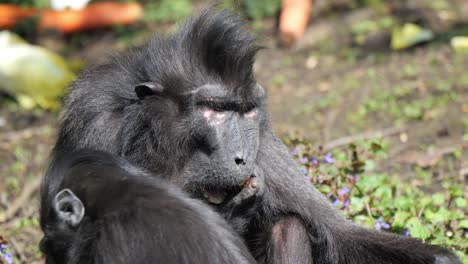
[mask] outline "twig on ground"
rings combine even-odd
[[[13,141],[17,141],[37,135],[50,131],[52,131],[52,127],[49,125],[40,125],[42,126],[31,127],[20,130],[19,130],[4,132],[0,135],[0,142],[4,141],[5,142]]]
[[[350,144],[351,143],[362,140],[375,138],[388,136],[404,132],[407,128],[404,126],[401,127],[394,127],[376,131],[371,131],[357,134],[336,139],[331,141],[327,143],[323,146],[324,151],[328,151],[335,148]]]
[[[21,263],[27,263],[26,260],[27,260],[26,257],[22,251],[22,250],[14,238],[9,238],[8,241],[9,243],[17,254]]]
[[[372,211],[370,207],[369,202],[365,202],[366,210],[369,217],[373,219]]]
[[[445,147],[428,152],[420,153],[415,151],[407,153],[403,155],[399,158],[398,162],[403,163],[412,164],[416,164],[419,166],[424,168],[432,166],[439,162],[443,157],[445,155],[450,154],[456,151],[462,147],[459,145],[454,145]]]
[[[30,197],[39,189],[41,182],[41,177],[37,176],[24,187],[23,190],[17,199],[12,202],[10,207],[7,208],[6,212],[0,214],[0,223],[3,223],[8,221],[16,215],[19,210],[23,207],[25,203],[29,201]]]
[[[392,148],[391,148],[387,156],[387,159],[390,159],[394,157],[399,155],[412,146],[409,144],[401,144],[396,146]]]
[[[420,220],[425,209],[425,206],[423,206],[419,211],[417,215],[417,216]]]
[[[341,110],[340,108],[335,108],[328,112],[327,112],[324,123],[322,131],[323,140],[324,142],[328,142],[330,138],[330,131],[331,131],[336,120]]]
[[[465,175],[468,175],[468,167],[466,168],[461,168],[459,171],[459,177],[461,181],[463,181],[465,177]]]

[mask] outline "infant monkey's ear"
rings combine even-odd
[[[75,227],[79,225],[85,214],[85,209],[80,199],[69,189],[64,189],[57,194],[54,199],[54,209],[60,222],[64,223],[67,227]]]

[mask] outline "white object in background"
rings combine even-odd
[[[14,96],[23,108],[30,109],[35,106],[39,106],[46,109],[57,109],[60,105],[60,99],[65,92],[65,87],[74,79],[75,75],[69,68],[66,60],[57,54],[45,48],[27,43],[15,34],[8,31],[0,31],[0,90]]]
[[[90,0],[50,0],[51,7],[55,10],[63,10],[68,8],[76,10],[83,9],[87,4]]]

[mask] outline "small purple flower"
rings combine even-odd
[[[410,237],[410,233],[409,229],[410,228],[406,229],[402,232],[402,235],[406,237]]]
[[[356,184],[359,180],[359,176],[357,174],[351,175],[352,174],[347,174],[346,177],[348,181],[351,181],[349,182],[353,185]]]
[[[311,161],[314,165],[318,165],[318,161],[317,158],[313,157],[312,156]]]
[[[346,199],[343,203],[343,207],[346,208],[349,206],[349,201],[350,203],[349,199]]]
[[[359,180],[359,174],[358,176],[357,174],[353,176],[353,183],[357,183]]]
[[[387,223],[383,221],[382,217],[379,217],[376,222],[375,225],[375,229],[378,230],[385,229],[389,229],[390,227],[391,226]]]
[[[299,152],[297,148],[294,148],[291,152],[292,155],[296,155],[295,156],[299,154]]]
[[[331,153],[329,151],[325,156],[323,160],[324,163],[333,164],[334,162],[334,160]]]
[[[302,164],[306,164],[308,162],[308,158],[306,157],[301,157],[303,158],[299,158],[298,161],[298,162]]]
[[[6,262],[8,264],[12,264],[13,262],[13,258],[12,254],[8,253],[4,254],[2,255],[4,256],[2,256]]]
[[[300,169],[303,174],[306,175],[308,174],[308,172],[306,168],[305,167],[301,167]]]
[[[340,189],[338,193],[340,197],[341,197],[347,194],[348,192],[349,194],[350,189],[347,187],[342,188],[341,191]]]
[[[13,262],[13,257],[11,253],[7,253],[7,246],[4,244],[0,244],[0,260],[3,259],[8,264],[12,264]]]
[[[340,200],[339,199],[335,199],[332,203],[335,207],[336,206],[339,204]]]

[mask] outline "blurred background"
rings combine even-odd
[[[249,28],[258,35],[258,43],[266,48],[258,53],[255,71],[258,82],[268,90],[268,107],[276,131],[288,145],[307,177],[339,208],[354,221],[385,232],[393,232],[452,248],[467,264],[468,234],[467,206],[468,150],[468,0],[226,0],[219,2],[219,8],[232,8],[244,17]],[[0,0],[0,263],[42,263],[43,259],[37,247],[41,234],[38,222],[37,190],[55,139],[61,99],[67,90],[67,84],[88,67],[104,61],[114,54],[142,44],[154,33],[167,34],[176,30],[178,22],[189,16],[197,14],[215,2],[205,0],[153,0],[104,2],[80,0]]]

